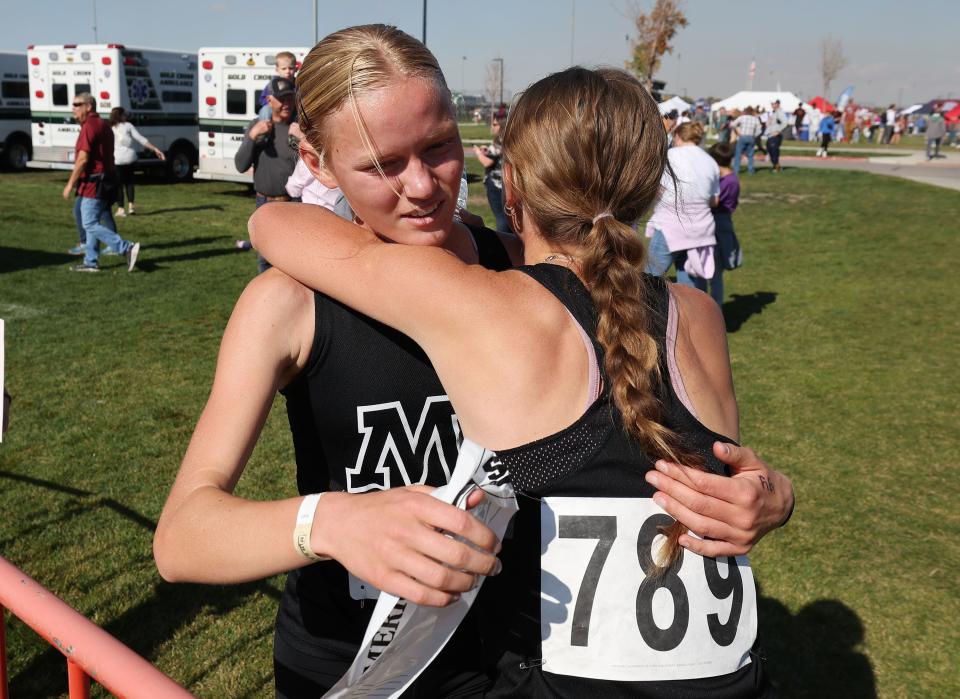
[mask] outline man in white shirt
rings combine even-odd
[[[885,144],[889,144],[893,134],[896,120],[896,114],[895,105],[891,104],[885,112],[885,120],[882,141]]]
[[[774,172],[781,172],[781,167],[779,163],[780,155],[780,148],[783,137],[783,131],[787,125],[787,118],[780,106],[779,100],[775,100],[772,104],[770,112],[767,113],[766,125],[767,143],[767,150],[770,160]]]

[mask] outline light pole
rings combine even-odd
[[[502,57],[498,57],[493,59],[494,62],[499,62],[499,101],[498,106],[503,103],[504,79],[504,63]]]
[[[570,51],[570,65],[574,66],[574,53],[575,31],[575,14],[576,0],[572,0],[571,5],[571,28]]]
[[[465,65],[467,58],[466,56],[462,56],[461,65],[461,94],[465,94]]]

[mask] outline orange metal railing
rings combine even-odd
[[[7,680],[6,651],[3,617],[4,607],[66,656],[70,699],[89,699],[91,678],[116,696],[131,699],[188,699],[194,697],[143,658],[65,603],[0,555],[0,699],[10,699]]]

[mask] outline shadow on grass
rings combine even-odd
[[[175,248],[209,244],[220,241],[233,240],[232,236],[222,235],[217,236],[197,237],[192,238],[158,243],[148,242],[144,249],[154,250]]]
[[[243,605],[258,592],[279,600],[279,593],[264,582],[235,585],[214,585],[174,584],[158,582],[149,600],[132,608],[101,628],[147,659],[155,656],[159,648],[176,635],[184,627],[195,623],[199,617],[207,615],[219,617]],[[38,697],[63,695],[65,686],[65,657],[52,646],[10,678],[10,696]],[[190,675],[174,679],[188,686],[201,681],[207,675],[218,671],[223,663],[232,664],[230,657],[208,658],[190,670]]]
[[[136,218],[160,215],[165,214],[181,212],[188,212],[210,210],[222,211],[223,207],[219,205],[197,205],[199,206],[169,208],[143,212],[137,211]]]
[[[65,253],[56,253],[42,250],[38,250],[0,246],[0,274],[37,268],[46,266],[61,265],[65,263],[82,259]]]
[[[232,196],[242,198],[255,199],[255,192],[251,184],[251,186],[235,189],[225,190],[214,193],[219,196]]]
[[[840,696],[850,699],[875,699],[877,695],[875,676],[869,659],[859,648],[865,639],[865,627],[856,612],[838,600],[824,599],[811,602],[794,615],[778,600],[768,597],[758,597],[758,607],[761,644],[771,678],[783,697],[809,697],[813,698]]]
[[[732,294],[730,300],[723,304],[723,314],[725,318],[727,333],[737,332],[750,317],[762,313],[765,307],[775,302],[777,298],[777,292],[759,291],[751,294]]]
[[[232,244],[224,249],[217,248],[176,255],[171,255],[156,257],[149,254],[150,247],[145,247],[144,249],[148,254],[139,258],[137,262],[137,270],[144,273],[152,273],[164,269],[167,265],[166,263],[197,260],[225,255],[232,255],[240,253]]]
[[[181,629],[203,615],[221,616],[244,604],[254,595],[264,595],[278,601],[281,594],[266,581],[234,585],[172,584],[158,580],[149,599],[125,612],[102,628],[141,655],[150,658]],[[56,648],[51,647],[9,679],[12,696],[60,696],[64,690],[65,658]],[[156,530],[156,522],[111,498],[101,498],[90,492],[50,481],[0,470],[0,479],[12,480],[79,498],[78,506],[72,514],[78,516],[96,507],[107,507],[126,519],[151,532]],[[209,669],[179,680],[191,684],[198,682],[207,674],[216,670],[219,663],[210,663]],[[231,658],[224,656],[220,662],[228,662]]]

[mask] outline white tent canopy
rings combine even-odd
[[[749,106],[754,107],[759,106],[765,110],[769,109],[773,101],[779,100],[781,104],[781,109],[788,113],[792,112],[803,103],[792,92],[778,91],[742,91],[711,105],[711,112],[724,108],[728,111],[736,109],[742,110]]]
[[[675,96],[659,104],[659,109],[661,114],[666,114],[674,109],[679,113],[690,110],[691,105],[680,98]]]
[[[899,113],[902,115],[908,115],[914,113],[920,109],[925,105],[921,104],[915,104],[903,110]]]

